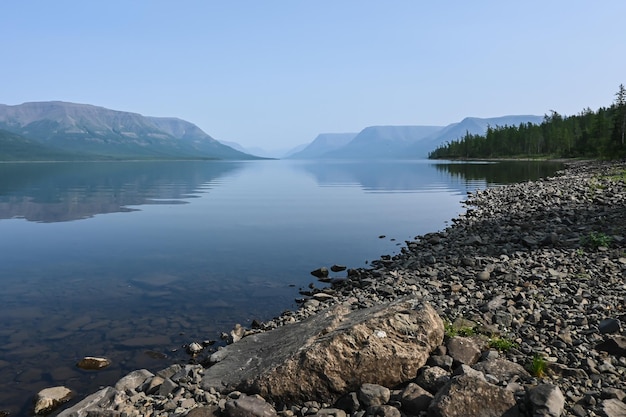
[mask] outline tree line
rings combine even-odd
[[[603,107],[594,112],[588,108],[574,116],[563,116],[554,111],[545,116],[542,124],[523,123],[518,126],[489,126],[485,135],[467,133],[460,139],[447,142],[429,154],[430,159],[493,158],[520,157],[541,158],[545,157],[560,158],[596,158],[617,159],[626,157],[625,135],[626,131],[626,89],[622,83],[619,87],[614,103],[609,107]]]

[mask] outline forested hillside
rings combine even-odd
[[[621,84],[611,107],[604,107],[594,111],[588,108],[573,116],[563,116],[554,111],[545,117],[540,125],[528,123],[517,126],[507,126],[489,127],[485,135],[467,133],[461,139],[448,142],[430,153],[429,159],[526,157],[562,157],[573,158],[577,157],[614,159],[626,157],[625,133],[626,129],[626,88]]]

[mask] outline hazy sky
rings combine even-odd
[[[193,122],[215,138],[268,149],[287,148],[311,141],[320,132],[357,132],[370,125],[447,125],[468,116],[492,117],[510,114],[545,114],[552,109],[566,115],[611,104],[620,83],[626,83],[626,0],[580,1],[572,0],[510,1],[326,0],[304,1],[113,0],[99,1],[73,0],[1,0],[0,5],[0,103],[13,105],[29,101],[58,100],[91,104],[153,116],[174,116]]]

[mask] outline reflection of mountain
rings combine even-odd
[[[425,192],[443,187],[456,190],[462,193],[480,186],[511,183],[553,175],[562,165],[557,163],[539,162],[464,163],[428,163],[421,161],[403,161],[333,162],[329,161],[324,163],[304,163],[296,165],[313,175],[319,185],[326,186],[357,184],[367,191],[406,192]]]
[[[188,161],[186,162],[111,162],[89,163],[32,163],[0,164],[0,219],[19,218],[39,222],[59,222],[88,218],[98,214],[121,212],[134,210],[128,206],[148,204],[173,203],[184,203],[183,199],[189,198],[198,193],[200,188],[206,189],[206,184],[243,167],[240,162],[217,162]]]
[[[442,186],[450,186],[442,181],[440,173],[434,169],[432,163],[409,161],[369,161],[335,162],[329,161],[324,163],[305,163],[297,165],[315,177],[318,184],[322,186],[328,186],[352,184],[357,184],[367,191],[381,192],[425,191]]]
[[[518,182],[522,180],[535,180],[549,176],[554,175],[556,171],[563,168],[563,164],[556,162],[534,161],[502,161],[495,163],[446,163],[436,164],[435,166],[438,171],[447,173],[454,177],[467,181],[485,180],[487,184],[500,185]]]

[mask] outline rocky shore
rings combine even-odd
[[[351,269],[339,276],[324,269],[316,272],[321,282],[302,292],[301,308],[264,323],[235,328],[229,333],[230,344],[211,353],[200,343],[189,343],[192,365],[173,365],[155,374],[140,369],[62,412],[58,416],[191,416],[547,416],[626,416],[626,340],[623,324],[626,318],[626,163],[573,163],[553,178],[488,189],[468,195],[466,212],[445,230],[418,237],[406,243],[400,254],[373,261],[369,269]]]

